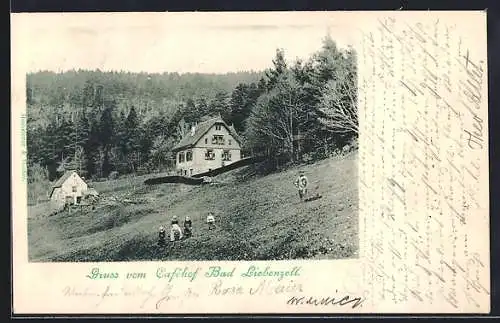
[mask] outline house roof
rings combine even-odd
[[[76,173],[76,171],[72,170],[68,171],[66,171],[64,175],[59,178],[53,185],[52,188],[54,188],[61,187],[64,182],[74,173]]]
[[[199,123],[196,126],[194,135],[192,135],[191,131],[185,136],[181,140],[173,149],[173,151],[176,151],[191,147],[195,145],[215,124],[219,123],[223,124],[238,143],[241,143],[241,140],[233,126],[228,126],[219,115],[219,116],[210,119]]]

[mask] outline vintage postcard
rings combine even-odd
[[[13,310],[15,314],[86,314],[361,313],[489,313],[490,307],[487,63],[486,12],[394,12],[68,13],[12,14],[12,56]]]

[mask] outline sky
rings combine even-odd
[[[13,60],[27,72],[35,72],[40,70],[61,71],[76,69],[93,69],[152,73],[173,72],[225,73],[246,70],[261,70],[270,67],[277,48],[284,48],[287,60],[293,61],[297,58],[307,59],[314,52],[320,49],[322,40],[328,33],[342,47],[353,43],[355,31],[348,13],[337,12],[277,13],[97,13],[19,14],[12,18],[12,36]]]

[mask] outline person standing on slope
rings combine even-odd
[[[303,171],[301,171],[300,170],[299,175],[294,184],[297,187],[298,191],[300,200],[303,201],[303,200],[307,194],[308,180]]]

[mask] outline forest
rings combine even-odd
[[[77,169],[85,178],[102,179],[111,175],[140,174],[169,171],[176,165],[171,149],[192,125],[208,117],[220,114],[227,123],[233,125],[243,139],[243,150],[246,155],[259,155],[265,157],[271,169],[328,157],[334,152],[357,139],[358,130],[356,53],[353,48],[339,48],[331,37],[327,36],[318,50],[306,60],[288,61],[284,50],[277,49],[270,68],[263,71],[248,71],[223,74],[133,73],[122,71],[76,70],[58,73],[46,71],[27,74],[27,116],[28,178],[30,182],[52,181],[68,169]]]

